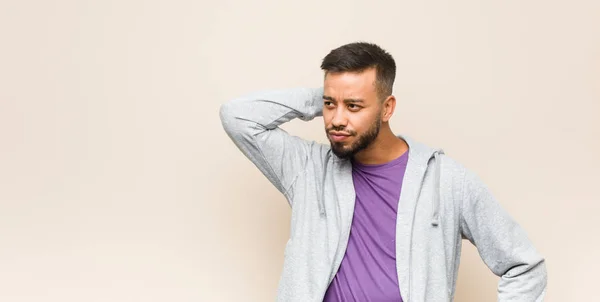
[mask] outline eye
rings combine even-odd
[[[349,104],[350,109],[352,109],[357,110],[361,108],[361,107],[354,104]]]

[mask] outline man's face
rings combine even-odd
[[[371,68],[359,73],[354,72],[332,73],[327,74],[324,84],[323,117],[327,136],[331,144],[332,151],[340,158],[349,158],[368,147],[378,136],[381,124],[381,105],[378,98],[375,86],[376,74],[375,69]]]

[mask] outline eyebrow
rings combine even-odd
[[[344,99],[344,102],[347,103],[364,103],[364,100],[360,99],[350,98],[346,98],[348,99]],[[323,99],[336,102],[335,98],[331,97],[332,96],[323,95]]]

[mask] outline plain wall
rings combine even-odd
[[[597,298],[600,245],[598,233],[600,148],[600,1],[316,1],[140,1],[6,1],[0,1],[0,301],[273,301],[289,232],[290,210],[285,199],[231,143],[222,129],[218,114],[220,104],[254,90],[323,85],[319,61],[332,49],[346,43],[361,40],[378,43],[394,56],[398,66],[395,90],[398,102],[391,129],[442,149],[481,176],[505,208],[524,227],[537,248],[546,257],[549,274],[548,301],[589,301]],[[497,279],[485,266],[470,243],[465,241],[455,301],[494,301]],[[321,117],[311,122],[293,121],[282,127],[296,135],[326,143]]]

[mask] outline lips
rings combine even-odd
[[[337,142],[342,141],[348,138],[350,135],[345,133],[339,132],[330,132],[329,136],[330,134],[331,139]]]

